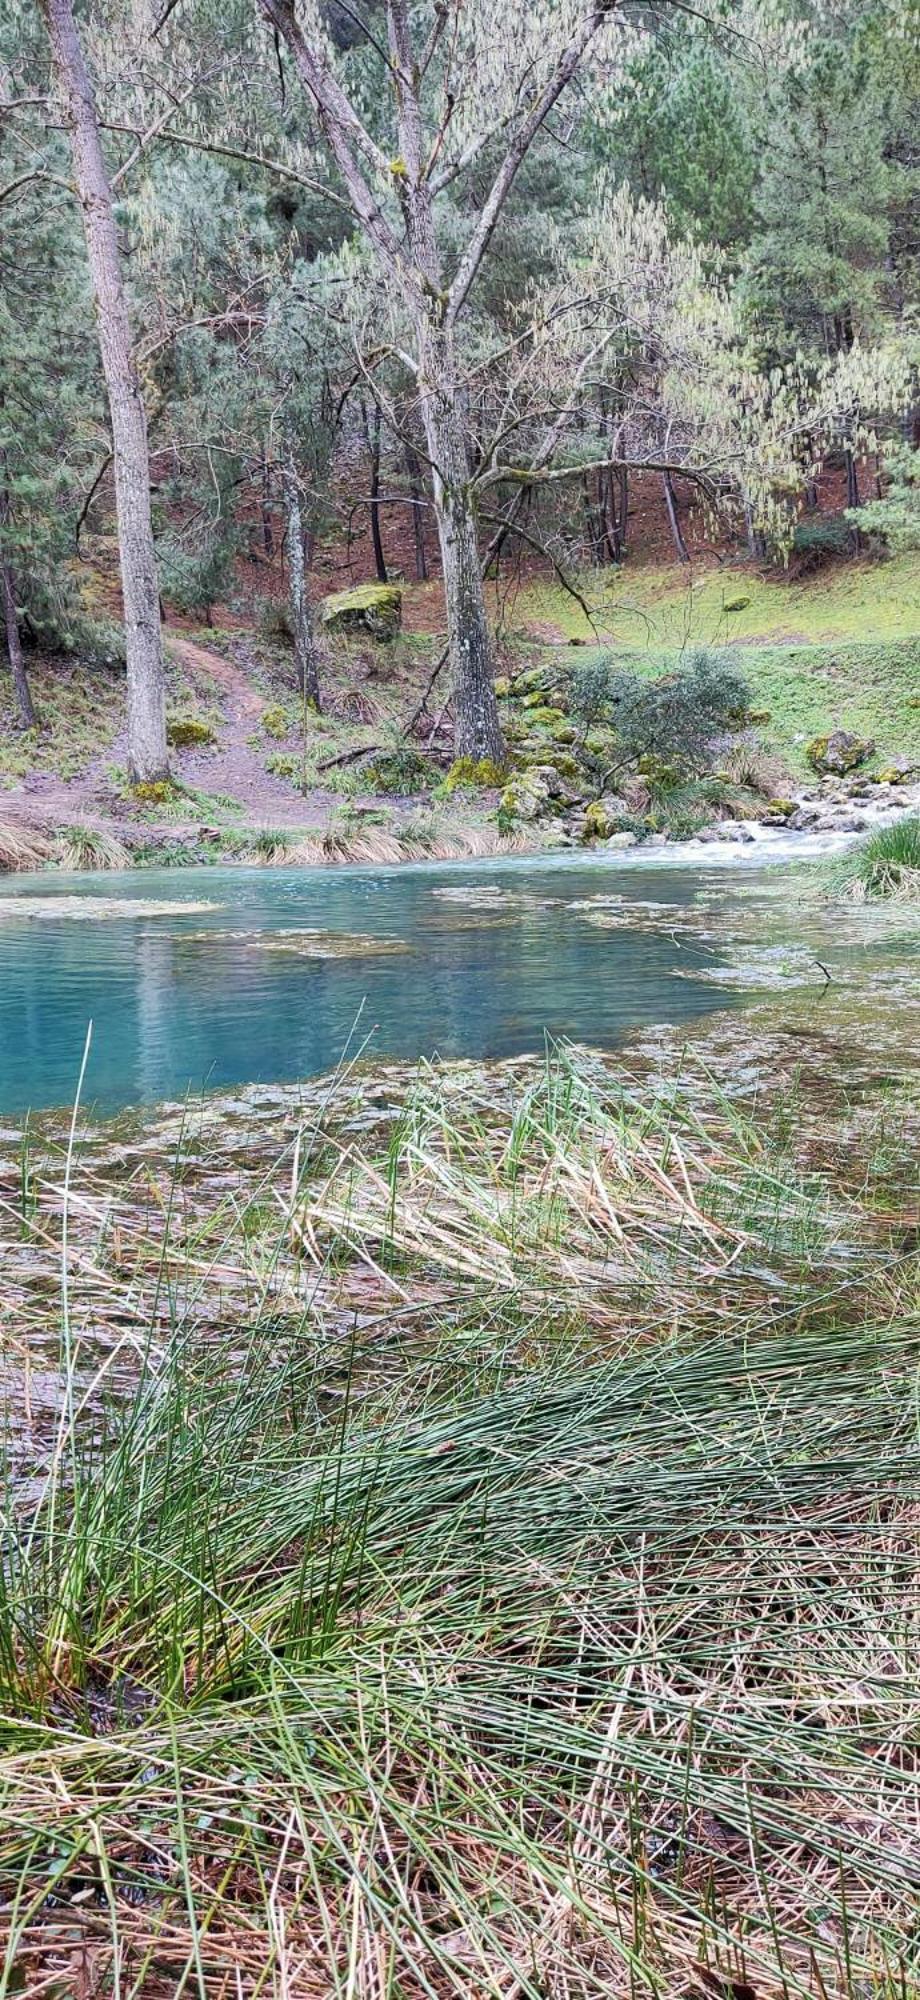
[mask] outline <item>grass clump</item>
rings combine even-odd
[[[920,902],[920,815],[905,815],[892,824],[878,829],[851,851],[838,872],[837,880],[844,893],[858,899],[891,898],[903,901]]]
[[[124,869],[131,864],[131,856],[121,842],[109,832],[78,823],[62,829],[56,837],[54,859],[64,870],[113,871]]]
[[[0,872],[23,872],[40,868],[52,858],[53,844],[47,835],[31,827],[12,822],[0,820]]]
[[[153,1131],[95,1136],[84,1159],[33,1133],[2,1221],[6,1267],[19,1290],[19,1338],[60,1354],[60,1397],[34,1403],[27,1455],[12,1449],[0,1567],[0,1876],[7,1992],[70,1989],[90,1962],[96,1989],[156,2000],[168,1993],[511,1998],[685,1993],[703,1966],[723,1992],[847,1999],[911,1991],[917,1849],[912,1753],[920,1720],[915,1594],[917,1337],[907,1264],[884,1250],[855,1201],[796,1161],[791,1139],[718,1098],[624,1086],[602,1062],[558,1056],[544,1064],[346,1079],[268,1102],[163,1117]],[[26,1354],[10,1354],[12,1409]]]

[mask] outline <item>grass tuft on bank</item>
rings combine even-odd
[[[853,849],[837,872],[837,883],[844,893],[858,899],[889,898],[901,901],[920,902],[920,816],[906,815],[893,824],[879,829]]]

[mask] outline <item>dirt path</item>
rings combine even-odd
[[[180,784],[242,809],[239,818],[227,823],[306,829],[326,822],[334,795],[318,791],[305,798],[291,783],[265,769],[264,752],[254,742],[267,700],[241,664],[167,626],[164,632],[164,649],[205,701],[221,710],[216,746],[172,750],[170,763]],[[37,772],[0,796],[0,816],[52,832],[73,822],[122,835],[131,829],[178,841],[199,832],[208,807],[189,801],[188,819],[171,819],[168,824],[135,814],[130,800],[113,786],[110,769],[126,767],[127,738],[123,732],[75,778],[64,780],[52,773]]]

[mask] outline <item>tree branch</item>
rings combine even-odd
[[[608,14],[612,12],[616,0],[588,0],[585,18],[561,55],[551,75],[515,134],[481,211],[478,224],[462,258],[450,289],[446,318],[452,324],[462,309],[479,269],[516,176],[538,131],[577,70],[583,54]]]

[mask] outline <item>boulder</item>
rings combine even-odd
[[[396,584],[366,584],[353,589],[333,594],[324,600],[321,613],[323,628],[330,633],[359,633],[380,641],[389,642],[398,635],[402,622],[402,589]]]
[[[533,765],[515,774],[501,795],[500,809],[503,814],[528,822],[550,815],[557,800],[568,798],[568,788],[560,773],[552,765]]]
[[[843,776],[865,763],[875,750],[874,742],[861,739],[846,730],[838,729],[825,736],[815,738],[807,746],[805,755],[810,765],[821,776]]]
[[[630,848],[638,844],[638,837],[634,832],[624,829],[610,836],[606,843],[608,851],[617,851]]]
[[[751,599],[749,595],[739,594],[723,600],[722,610],[730,614],[741,612],[750,605]]]

